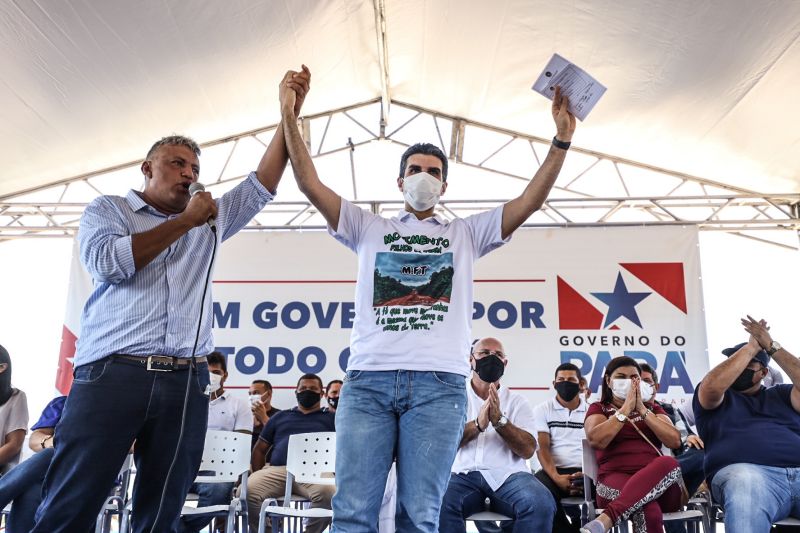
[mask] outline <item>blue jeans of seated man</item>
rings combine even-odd
[[[219,505],[227,505],[231,502],[234,483],[194,483],[191,487],[189,492],[198,494],[197,507],[201,507]],[[197,533],[210,523],[213,517],[212,515],[197,515],[189,517],[185,516],[181,518],[181,522],[180,529],[181,533]],[[197,475],[213,475],[214,471],[200,471]]]
[[[439,533],[464,533],[466,529],[466,518],[475,513],[483,511],[486,497],[490,498],[490,510],[514,518],[513,522],[501,522],[501,531],[508,533],[526,533],[551,531],[556,507],[552,494],[548,489],[529,472],[519,472],[512,475],[494,492],[478,470],[466,473],[451,474],[449,484],[442,504],[439,522]]]
[[[50,447],[35,454],[12,469],[0,479],[0,509],[5,508],[7,504],[12,503],[6,526],[6,533],[28,533],[33,526],[35,513],[41,501],[42,484],[55,450]]]
[[[207,365],[201,362],[194,370],[185,368],[169,372],[149,371],[133,362],[111,356],[99,361],[76,368],[72,387],[55,434],[55,453],[43,486],[43,500],[36,513],[36,524],[31,533],[69,533],[87,530],[93,524],[131,446],[135,442],[134,458],[137,470],[133,491],[132,532],[139,533],[154,531],[161,533],[177,533],[179,516],[186,494],[198,471],[203,449],[207,423],[208,396],[204,393],[209,382]],[[187,381],[189,389],[183,439],[176,455]],[[168,485],[166,477],[174,456],[176,460]],[[161,513],[156,522],[163,490],[165,495]]]
[[[788,468],[774,467],[745,463],[736,463],[723,468],[714,475],[711,488],[715,501],[723,506],[725,517],[724,521],[726,533],[768,533],[773,522],[781,520],[790,516],[800,519],[800,467]]]
[[[396,531],[403,533],[429,533],[437,530],[439,509],[464,426],[466,414],[466,377],[451,373],[396,370],[392,371],[347,371],[336,414],[337,445],[336,468],[337,490],[333,498],[333,533],[377,533],[379,512],[389,470],[395,455],[397,459],[397,508],[395,518]]]

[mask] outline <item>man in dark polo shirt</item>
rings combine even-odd
[[[722,351],[728,358],[709,372],[698,386],[693,401],[698,431],[705,444],[705,473],[711,484],[713,498],[725,508],[725,533],[760,533],[769,531],[772,523],[790,516],[800,518],[800,387],[800,361],[772,339],[765,321],[757,321],[749,316],[741,322],[750,336],[750,341]],[[784,384],[766,388],[760,382],[766,374],[771,356],[795,385]]]
[[[250,531],[256,531],[261,503],[268,498],[275,498],[283,496],[285,491],[286,471],[289,437],[295,434],[335,431],[334,414],[322,411],[320,405],[323,394],[323,384],[318,375],[306,374],[299,379],[296,390],[297,406],[291,409],[280,411],[271,416],[262,431],[251,458],[251,474],[247,482]],[[325,485],[294,483],[292,492],[310,500],[312,508],[320,507],[330,509],[332,496],[336,488],[332,485]],[[305,530],[309,533],[320,533],[330,524],[330,519],[311,519]],[[265,466],[266,455],[271,451],[271,463]]]

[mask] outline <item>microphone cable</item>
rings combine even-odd
[[[217,245],[217,238],[216,225],[209,225],[212,231],[213,239],[212,256],[206,274],[204,288],[200,303],[200,315],[198,321],[195,339],[191,357],[192,361],[189,369],[187,369],[187,377],[181,419],[180,430],[178,440],[173,458],[167,473],[164,483],[156,517],[150,529],[150,533],[158,533],[155,529],[160,519],[166,494],[172,474],[180,452],[184,434],[189,394],[193,371],[197,370],[196,361],[196,351],[203,317],[204,303],[206,293],[209,285],[210,275],[214,262]]]

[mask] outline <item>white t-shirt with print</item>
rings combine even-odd
[[[473,304],[473,266],[475,260],[508,241],[501,238],[502,206],[486,212],[451,221],[435,216],[422,220],[403,210],[395,217],[387,219],[363,210],[342,198],[337,232],[328,229],[334,237],[358,254],[358,274],[355,299],[355,318],[352,330],[348,370],[406,370],[451,372],[467,376],[470,372],[468,361]]]

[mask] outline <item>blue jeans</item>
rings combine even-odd
[[[132,530],[136,533],[155,531],[162,533],[177,533],[179,516],[186,494],[198,471],[203,449],[207,423],[208,397],[204,392],[209,382],[207,364],[201,363],[195,368],[168,372],[148,371],[135,363],[111,356],[75,369],[73,384],[55,433],[55,453],[44,481],[43,500],[36,513],[36,524],[31,533],[69,533],[89,530],[112,487],[131,445],[135,442],[134,456],[137,474],[133,490]],[[183,440],[176,456],[187,379],[189,379],[189,392]],[[166,494],[160,516],[155,524],[163,489]],[[174,457],[176,461],[167,486],[166,478]]]
[[[490,510],[514,518],[513,522],[501,522],[501,530],[505,532],[524,533],[551,531],[556,505],[552,495],[548,489],[529,472],[519,472],[512,475],[495,491],[489,485],[481,473],[476,470],[465,474],[451,474],[449,484],[442,505],[439,523],[439,533],[464,533],[466,529],[466,517],[484,510],[485,498],[490,498]]]
[[[768,533],[772,523],[790,516],[800,518],[800,468],[788,468],[774,467],[744,463],[736,463],[723,468],[714,475],[712,482],[712,493],[716,501],[722,505],[725,513],[724,525],[726,533]]]
[[[28,533],[34,525],[34,515],[41,501],[42,484],[55,450],[50,447],[35,454],[12,469],[0,479],[0,509],[4,508],[9,503],[13,502],[6,526],[6,533]]]
[[[437,531],[440,505],[447,485],[450,470],[464,428],[466,412],[466,378],[454,373],[397,370],[393,371],[347,371],[336,414],[337,444],[336,468],[337,490],[333,498],[333,533],[377,533],[379,512],[389,470],[395,455],[397,459],[397,502],[395,525],[397,531],[403,533]]]
[[[227,505],[231,503],[234,483],[195,483],[190,487],[190,492],[196,493],[198,497],[197,507],[201,507],[219,505],[223,504]],[[211,522],[214,514],[207,514],[205,515],[196,515],[189,517],[181,517],[180,533],[197,533]],[[198,472],[202,475],[214,475],[213,471],[205,472]]]

